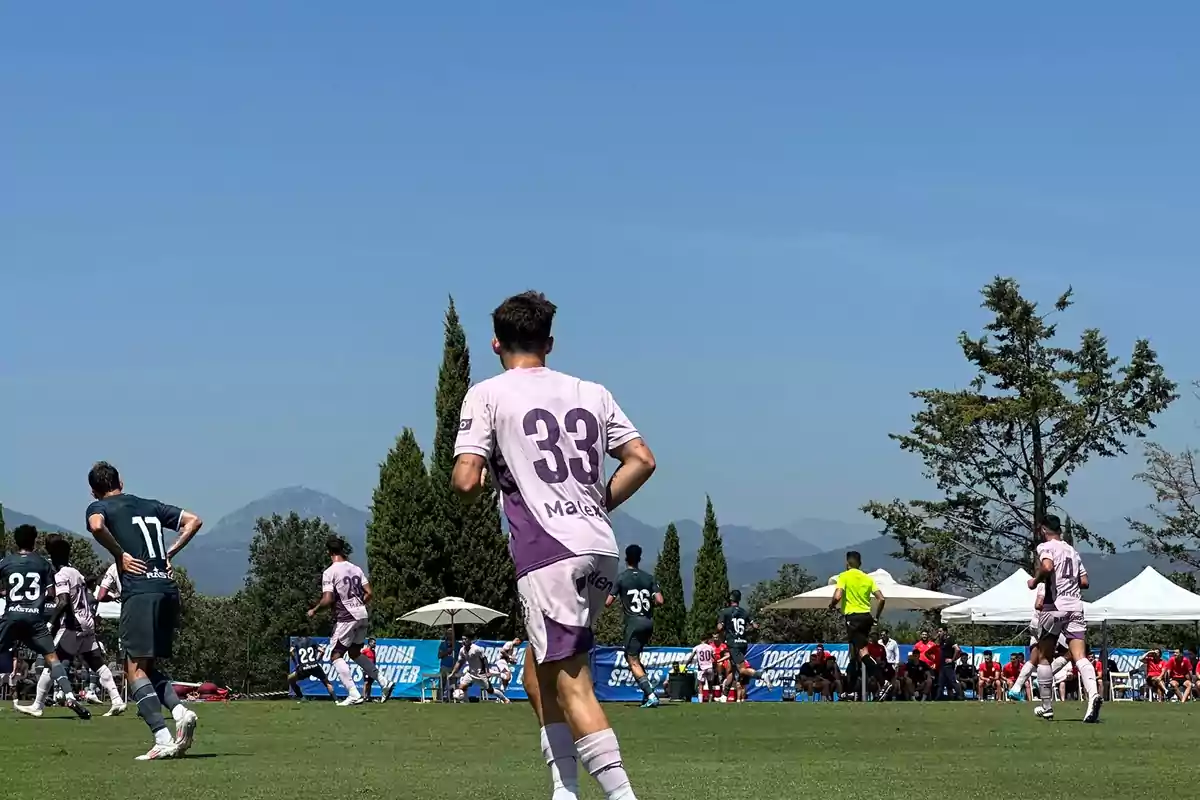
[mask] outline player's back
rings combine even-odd
[[[715,658],[715,649],[709,642],[704,642],[692,648],[694,653],[699,667],[702,672],[712,668]]]
[[[324,571],[322,578],[323,590],[333,592],[335,601],[334,619],[339,622],[345,622],[366,619],[365,594],[366,576],[360,567],[348,561],[339,561],[334,563]]]
[[[91,633],[94,629],[94,621],[91,604],[84,576],[74,566],[66,565],[59,568],[55,576],[55,591],[56,597],[65,595],[68,599],[68,609],[63,618],[62,625],[68,630]]]
[[[625,616],[652,618],[653,613],[653,597],[656,592],[656,582],[653,575],[636,568],[628,568],[619,575],[616,583],[616,587]]]
[[[493,478],[501,493],[510,528],[510,546],[518,578],[529,571],[580,554],[618,555],[617,546],[604,500],[605,487],[604,454],[640,436],[605,387],[543,367],[511,369],[473,386],[465,400],[455,454],[472,453],[489,458]]]
[[[127,573],[121,575],[121,592],[123,596],[145,593],[159,593],[176,594],[178,589],[167,564],[164,530],[178,531],[182,508],[124,493],[94,501],[87,509],[87,518],[97,514],[102,515],[106,526],[123,550],[147,565],[145,574],[138,575]]]
[[[4,616],[9,619],[39,620],[43,618],[44,607],[54,580],[54,571],[48,560],[36,553],[11,553],[0,559],[0,590],[4,593],[5,603]]]
[[[722,621],[724,625],[724,632],[727,640],[730,644],[740,646],[748,643],[746,635],[750,625],[750,617],[747,611],[739,606],[733,606],[725,609],[722,613]]]
[[[1078,578],[1086,572],[1079,554],[1073,546],[1059,539],[1051,539],[1039,545],[1037,551],[1039,560],[1050,559],[1053,564],[1053,581],[1046,584],[1045,598],[1043,604],[1043,611],[1079,611],[1083,610],[1082,592]]]

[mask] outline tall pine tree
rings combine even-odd
[[[406,426],[380,467],[379,483],[373,495],[366,535],[366,550],[376,599],[373,610],[372,629],[380,636],[422,636],[429,633],[395,621],[397,616],[444,597],[443,575],[437,568],[438,554],[432,544],[430,483],[422,451],[412,430]]]
[[[687,614],[684,597],[681,573],[680,544],[677,530],[674,523],[670,523],[667,527],[661,551],[656,561],[654,572],[664,598],[664,605],[655,612],[655,639],[657,643],[666,646],[682,646],[690,641],[687,636]]]
[[[439,547],[444,557],[430,566],[444,570],[446,588],[452,594],[510,615],[488,632],[508,634],[513,628],[517,610],[514,570],[507,551],[507,541],[501,528],[496,493],[489,478],[474,505],[466,508],[452,490],[450,483],[462,404],[470,384],[470,359],[464,331],[451,297],[445,320],[445,341],[435,402],[436,428],[430,472],[434,547]]]
[[[718,613],[726,605],[729,591],[727,565],[716,517],[710,497],[706,497],[706,506],[702,543],[698,552],[694,573],[693,600],[689,618],[690,641],[698,641],[715,630]]]

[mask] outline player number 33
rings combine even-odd
[[[534,408],[523,417],[523,431],[527,436],[536,437],[535,444],[547,456],[534,463],[536,473],[545,483],[554,484],[565,482],[571,476],[580,484],[595,485],[600,479],[601,454],[597,446],[600,438],[600,427],[597,418],[587,409],[573,408],[564,415],[562,425],[552,412],[541,408]],[[560,445],[564,428],[572,439],[575,449],[580,455],[566,458]]]

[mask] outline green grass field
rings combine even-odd
[[[1045,724],[1032,717],[1030,704],[808,704],[684,705],[649,710],[607,705],[638,796],[670,800],[714,795],[764,799],[799,796],[805,790],[839,791],[853,780],[856,792],[875,797],[929,796],[930,780],[954,781],[956,798],[1024,796],[1036,778],[1050,774],[1079,779],[1098,797],[1192,794],[1194,777],[1188,765],[1200,745],[1200,705],[1107,704],[1101,725],[1082,725],[1080,704],[1059,704],[1059,720]],[[538,798],[550,796],[532,716],[527,706],[386,704],[344,709],[322,702],[290,702],[196,705],[201,720],[195,747],[186,759],[143,764],[131,760],[149,747],[147,731],[137,716],[79,722],[66,709],[54,709],[41,719],[21,717],[8,708],[0,709],[0,778],[8,797],[46,796],[223,798],[396,797],[433,798]],[[602,797],[585,775],[582,797]]]

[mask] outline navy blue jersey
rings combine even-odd
[[[145,593],[178,593],[178,588],[167,566],[164,530],[178,531],[182,508],[122,493],[95,501],[87,508],[87,518],[100,513],[104,518],[105,524],[123,550],[148,565],[145,575],[120,574],[122,597]]]
[[[13,553],[0,560],[0,588],[5,600],[4,618],[10,620],[44,622],[46,606],[53,596],[55,570],[47,559],[37,553]]]

